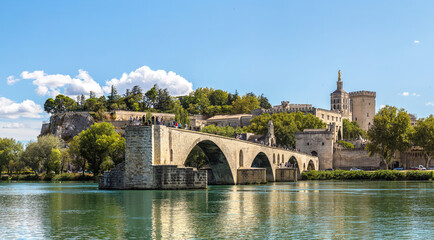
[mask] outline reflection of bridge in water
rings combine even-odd
[[[159,125],[151,126],[129,126],[126,130],[126,162],[111,172],[106,172],[100,180],[100,188],[119,188],[123,189],[140,188],[155,188],[155,181],[161,181],[161,174],[166,174],[167,170],[156,170],[156,167],[167,166],[174,166],[183,167],[189,154],[195,146],[199,146],[208,158],[213,178],[216,184],[237,184],[240,171],[258,168],[265,168],[266,180],[270,182],[277,180],[276,173],[279,168],[289,162],[298,166],[298,176],[307,169],[318,169],[318,158],[307,154],[259,144],[247,141],[199,132],[166,127]],[[171,172],[179,171],[186,168],[171,168]],[[176,180],[172,175],[171,180],[163,179],[164,182]],[[197,181],[199,176],[194,175],[192,181]]]

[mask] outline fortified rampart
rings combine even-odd
[[[386,167],[381,164],[382,162],[381,158],[377,155],[370,157],[368,156],[368,152],[362,148],[347,149],[343,148],[333,148],[333,169],[341,169],[348,170],[355,167],[365,170],[380,169]]]

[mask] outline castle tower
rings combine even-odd
[[[341,79],[341,73],[339,69],[338,74],[337,89],[332,93],[331,94],[331,103],[330,101],[331,106],[331,110],[337,112],[341,113],[343,118],[351,119],[350,112],[350,106],[349,108],[350,103],[349,98],[349,94],[344,90],[343,89],[343,83]]]
[[[349,94],[350,95],[352,116],[352,121],[356,121],[359,124],[360,128],[367,131],[373,123],[373,119],[375,115],[375,104],[376,92],[368,91],[356,91]]]

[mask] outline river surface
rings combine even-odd
[[[253,239],[434,239],[434,182],[408,182],[302,181],[295,183],[236,186],[211,186],[206,190],[152,191],[99,191],[95,183],[0,183],[0,239],[12,238],[31,239],[98,238],[123,239],[127,238],[148,239],[198,239],[202,238]]]

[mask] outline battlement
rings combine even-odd
[[[349,93],[350,97],[368,96],[372,97],[376,97],[376,92],[370,91],[354,91],[356,92],[351,92]]]

